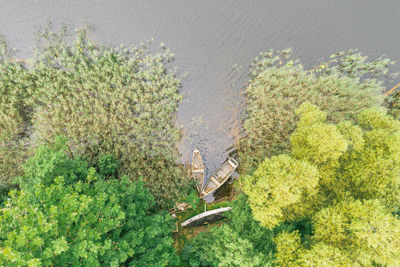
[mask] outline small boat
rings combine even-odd
[[[204,165],[200,152],[198,148],[195,148],[193,152],[192,161],[192,174],[193,178],[196,182],[198,191],[201,192],[202,187],[204,182]]]
[[[182,223],[181,224],[182,227],[188,227],[199,226],[205,224],[212,223],[221,219],[224,218],[223,213],[231,210],[233,208],[229,207],[222,207],[224,208],[220,208],[213,210],[207,211],[190,218]]]
[[[207,182],[203,187],[201,192],[201,196],[202,198],[208,195],[213,192],[225,183],[228,179],[233,173],[238,166],[238,162],[232,158],[229,158],[221,167],[216,170]]]

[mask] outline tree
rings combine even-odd
[[[250,71],[250,81],[245,91],[246,101],[243,124],[245,135],[240,141],[240,157],[242,161],[240,167],[245,172],[250,173],[255,170],[264,158],[284,153],[289,151],[289,139],[296,126],[296,116],[295,111],[303,102],[308,101],[316,105],[327,114],[327,120],[334,123],[344,120],[354,122],[357,118],[358,111],[382,104],[383,79],[387,76],[388,67],[391,63],[388,59],[382,58],[371,60],[354,50],[334,54],[329,61],[310,71],[306,71],[301,63],[291,59],[291,50],[283,51],[269,51],[262,53],[253,61]]]
[[[348,200],[321,210],[314,216],[313,221],[315,232],[308,247],[300,243],[300,237],[297,232],[287,233],[282,233],[276,238],[277,248],[276,258],[278,263],[283,266],[320,266],[324,265],[333,266],[395,266],[400,260],[400,245],[398,241],[400,237],[400,220],[394,216],[381,205],[378,200],[356,201]]]
[[[399,195],[400,123],[379,109],[368,109],[360,113],[357,120],[358,126],[346,121],[335,124],[326,123],[326,114],[313,105],[304,102],[297,111],[299,117],[298,126],[291,136],[291,153],[265,159],[253,175],[245,177],[243,190],[248,196],[254,218],[271,229],[280,223],[292,223],[297,214],[297,219],[310,218],[312,231],[299,232],[295,227],[278,235],[275,239],[276,247],[276,263],[285,266],[337,266],[341,265],[348,266],[392,265],[399,261],[400,244],[398,241],[400,233],[400,220],[395,214],[400,208]],[[299,162],[306,164],[315,170],[320,178],[315,180],[310,170],[304,170],[305,175],[297,171]],[[290,208],[290,204],[294,204],[294,212]],[[305,193],[312,188],[313,194]]]
[[[276,234],[284,230],[293,230],[294,228],[288,225],[282,225],[273,230],[262,227],[258,221],[254,220],[251,210],[247,204],[247,197],[242,194],[229,204],[233,209],[225,214],[227,221],[221,226],[214,226],[207,231],[201,233],[187,242],[181,254],[182,261],[190,266],[265,266],[272,266],[275,247],[273,240]]]
[[[81,174],[82,165],[70,160],[59,150],[53,151],[43,147],[34,158],[27,163],[28,177],[38,177],[32,180],[21,179],[21,191],[11,191],[9,198],[0,213],[0,265],[15,266],[62,266],[66,265],[81,266],[119,266],[124,263],[134,266],[154,266],[177,265],[178,259],[173,248],[172,231],[172,219],[166,212],[154,213],[154,198],[140,181],[132,181],[124,175],[120,180],[113,179],[105,180],[97,176],[93,167],[86,171],[87,177],[81,181],[76,174]],[[66,175],[48,179],[51,175],[62,174]]]
[[[341,163],[341,168],[339,174],[341,178],[337,186],[348,192],[357,199],[380,199],[391,211],[399,211],[400,205],[400,125],[399,121],[394,119],[389,116],[382,110],[369,109],[361,112],[358,119],[363,132],[362,139],[358,142],[363,145],[356,146],[343,156]]]
[[[64,181],[68,186],[77,182],[85,180],[88,174],[88,163],[78,157],[72,157],[68,155],[68,148],[66,144],[67,140],[66,138],[60,136],[55,138],[53,144],[43,145],[37,148],[34,155],[25,162],[22,168],[25,175],[16,179],[21,187],[26,190],[30,190],[36,184],[42,183],[45,186],[50,185],[56,177],[60,176],[64,177]]]
[[[187,262],[189,266],[267,266],[271,266],[267,256],[257,251],[249,240],[244,239],[239,236],[238,232],[234,231],[229,225],[225,224],[221,226],[215,226],[208,232],[199,234],[190,244],[185,247],[182,258]]]
[[[322,120],[315,120],[316,117],[324,117],[315,106],[305,103],[298,110],[300,117],[298,127],[294,132],[291,138],[292,155],[301,160],[305,160],[317,167],[321,175],[319,186],[319,192],[320,198],[318,202],[328,204],[335,200],[345,199],[350,196],[356,199],[379,199],[389,208],[393,211],[397,211],[400,206],[399,188],[400,184],[400,123],[389,116],[382,110],[376,109],[368,109],[360,113],[357,121],[359,125],[353,125],[349,122],[341,122],[336,125],[326,123]],[[310,120],[307,118],[315,118]]]
[[[277,157],[268,158],[260,165],[253,175],[244,177],[243,188],[243,192],[247,194],[248,198],[248,203],[252,210],[254,218],[259,221],[262,225],[271,229],[280,223],[289,220],[294,220],[309,213],[307,200],[318,192],[316,190],[319,180],[319,172],[315,167],[304,161],[293,159],[287,155],[275,156]]]

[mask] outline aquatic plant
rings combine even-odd
[[[149,43],[131,47],[100,46],[90,39],[87,28],[79,29],[73,35],[66,26],[59,31],[52,31],[50,27],[38,32],[38,40],[33,52],[35,56],[30,66],[20,63],[7,63],[3,60],[3,72],[10,76],[6,86],[0,86],[4,90],[15,100],[13,115],[8,115],[7,121],[10,132],[2,143],[14,141],[15,147],[24,135],[36,144],[52,142],[56,136],[62,135],[68,138],[68,145],[71,154],[84,156],[88,160],[93,162],[101,155],[113,155],[121,164],[118,174],[128,174],[132,177],[143,177],[145,183],[160,205],[167,206],[185,189],[188,181],[178,162],[180,157],[177,147],[180,137],[180,131],[175,124],[175,116],[177,105],[183,98],[179,93],[180,83],[176,70],[171,64],[174,57],[171,51],[164,46],[158,51]],[[9,102],[2,95],[1,102]],[[32,126],[28,131],[23,127]],[[26,106],[24,112],[18,110]],[[24,105],[19,104],[20,99]],[[22,133],[16,130],[21,129]]]
[[[266,157],[276,155],[286,151],[289,147],[289,138],[294,129],[296,122],[295,111],[305,100],[315,104],[328,114],[328,122],[336,122],[346,119],[354,121],[359,110],[382,104],[383,79],[388,76],[388,66],[393,63],[384,57],[372,61],[355,50],[351,50],[334,54],[329,61],[309,71],[305,70],[302,64],[297,60],[292,60],[291,50],[277,51],[270,51],[260,54],[251,65],[250,74],[250,81],[245,91],[246,105],[243,122],[243,129],[246,135],[240,141],[241,170],[252,171]]]
[[[0,187],[7,188],[10,186],[12,178],[21,174],[21,168],[20,163],[28,156],[27,146],[29,139],[28,133],[30,128],[30,122],[29,114],[30,108],[27,104],[27,99],[29,99],[29,85],[33,80],[26,68],[21,62],[17,62],[13,57],[12,51],[8,47],[4,38],[0,36]]]

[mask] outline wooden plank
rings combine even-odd
[[[218,186],[221,184],[220,182],[213,177],[211,177],[211,181]]]

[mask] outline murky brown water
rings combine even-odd
[[[292,47],[294,53],[309,67],[320,62],[332,53],[351,48],[357,48],[373,57],[383,54],[400,63],[400,1],[368,1],[364,0],[342,1],[323,1],[319,0],[307,1],[239,1],[157,0],[104,1],[86,0],[82,1],[40,0],[0,0],[0,33],[5,35],[14,47],[18,48],[21,57],[30,57],[29,47],[33,44],[35,27],[43,26],[49,20],[57,24],[63,22],[73,25],[87,23],[94,26],[95,35],[100,41],[113,44],[136,44],[154,37],[156,43],[163,42],[173,50],[176,56],[176,63],[182,72],[189,72],[188,78],[184,79],[182,91],[186,95],[178,113],[179,122],[183,125],[186,134],[181,149],[185,161],[190,159],[192,150],[196,145],[200,148],[210,175],[225,159],[233,140],[231,129],[232,118],[237,117],[234,112],[241,102],[240,93],[247,79],[247,67],[252,59],[260,52],[269,48],[280,49]],[[400,70],[399,63],[395,69]]]

